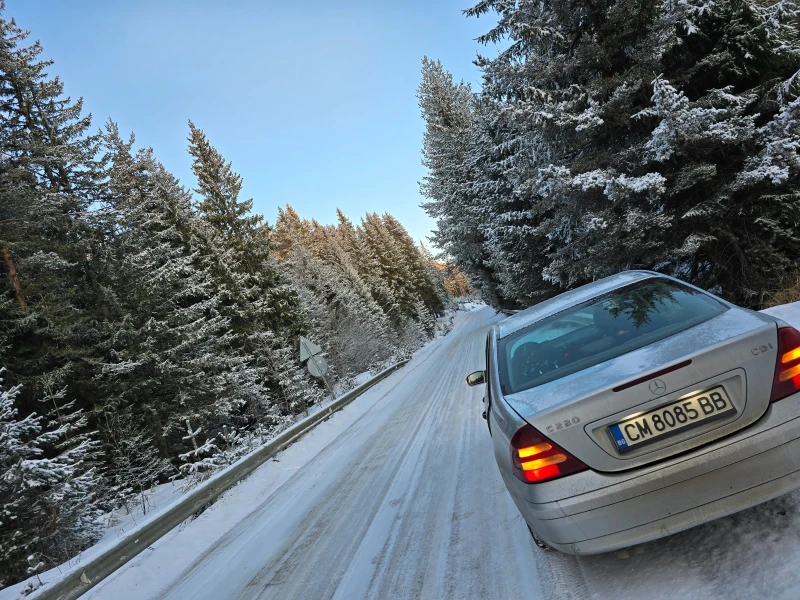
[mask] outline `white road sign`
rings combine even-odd
[[[304,362],[313,356],[322,352],[322,348],[309,340],[301,336],[300,339],[300,361]]]
[[[307,367],[310,374],[315,377],[321,377],[325,375],[328,371],[328,365],[324,357],[320,356],[314,356],[307,362]]]

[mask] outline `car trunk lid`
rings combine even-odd
[[[776,323],[763,315],[742,309],[733,308],[709,320],[649,345],[528,390],[507,395],[506,399],[522,418],[591,468],[601,471],[619,471],[643,465],[681,453],[730,434],[752,423],[763,415],[768,406],[776,356]],[[667,415],[662,410],[670,405],[696,411],[703,417],[662,432],[654,432],[653,419],[674,420],[675,414]],[[651,439],[622,448],[619,439],[620,428],[608,429],[618,423],[634,425],[626,430],[634,436],[648,433],[640,430],[651,425]],[[716,401],[718,410],[702,415],[704,407],[711,407]]]

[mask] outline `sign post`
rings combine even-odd
[[[329,369],[327,362],[322,355],[322,348],[301,335],[300,340],[300,359],[301,363],[307,361],[307,368],[310,374],[314,377],[321,378],[330,395],[331,399],[334,400],[335,396],[329,382],[325,376]]]

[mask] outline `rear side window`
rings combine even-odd
[[[706,321],[724,312],[727,308],[711,296],[664,278],[653,278],[618,289],[556,314],[500,340],[498,346],[499,374],[504,393],[509,394],[532,388],[598,364],[670,336]]]

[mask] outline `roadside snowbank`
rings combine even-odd
[[[773,307],[762,311],[765,313],[781,319],[789,323],[795,327],[800,328],[800,302],[795,302],[790,304]]]

